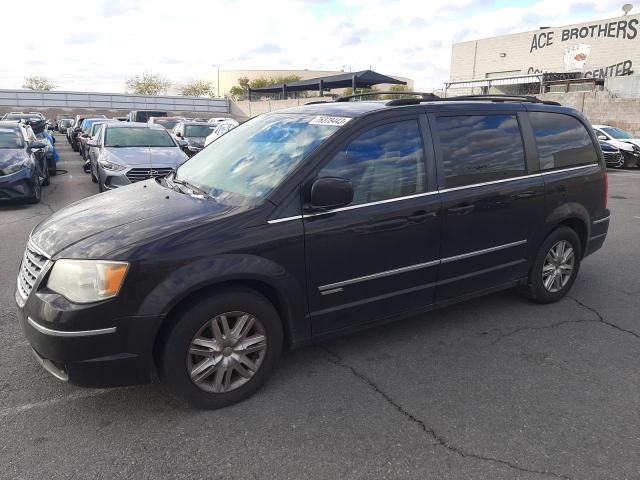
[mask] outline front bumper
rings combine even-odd
[[[12,174],[0,177],[0,200],[11,200],[27,198],[33,196],[36,186],[35,182],[37,181],[32,168],[26,168]]]
[[[633,152],[624,150],[620,150],[623,155],[627,167],[636,167],[640,166],[640,153]]]
[[[153,347],[156,334],[163,316],[118,316],[117,303],[113,300],[84,305],[74,304],[59,295],[44,289],[37,290],[37,285],[25,302],[16,291],[19,322],[39,362],[48,371],[58,378],[74,384],[91,387],[106,387],[148,383],[154,370]]]

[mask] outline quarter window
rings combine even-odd
[[[541,170],[545,170],[598,162],[598,156],[591,139],[584,125],[575,118],[571,116],[563,114],[543,112],[530,112],[529,116],[536,139]]]
[[[516,115],[461,115],[459,116],[445,116],[437,117],[437,122],[446,188],[456,187],[522,176],[525,172],[525,160],[523,143]]]
[[[354,205],[401,197],[425,192],[424,155],[419,125],[415,119],[387,124],[372,129],[362,134],[343,148],[319,173],[320,177],[334,176],[348,179],[352,182],[354,190]]]

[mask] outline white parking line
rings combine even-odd
[[[0,410],[0,419],[7,416],[16,415],[28,411],[35,408],[45,407],[69,401],[97,396],[112,390],[108,389],[97,389],[95,390],[88,390],[84,391],[64,397],[53,399],[7,408]]]

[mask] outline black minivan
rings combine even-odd
[[[84,386],[111,386],[148,382],[156,372],[169,389],[199,408],[218,408],[247,398],[266,381],[284,347],[294,347],[517,285],[535,302],[553,302],[563,297],[573,284],[583,258],[603,246],[609,223],[606,169],[596,136],[587,120],[578,111],[532,98],[461,97],[453,99],[404,99],[316,104],[260,115],[219,138],[171,174],[91,197],[60,210],[36,227],[30,236],[18,276],[16,296],[19,318],[37,359],[53,376]]]

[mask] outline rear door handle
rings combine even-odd
[[[456,214],[466,214],[473,210],[476,207],[472,204],[465,204],[467,205],[463,205],[447,209],[447,213]]]

